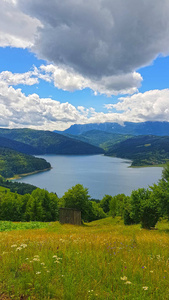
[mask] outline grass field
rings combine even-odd
[[[79,300],[96,299],[104,300],[109,299],[131,299],[135,300],[140,299],[169,299],[169,223],[163,221],[157,224],[157,230],[153,230],[149,231],[141,229],[140,225],[124,226],[122,221],[118,218],[107,218],[102,220],[89,223],[79,227],[71,225],[62,225],[57,222],[53,223],[38,223],[37,227],[30,223],[13,223],[17,230],[7,231],[12,229],[9,221],[4,226],[4,232],[0,221],[0,300],[15,299],[25,300],[34,299],[40,300],[47,299]]]

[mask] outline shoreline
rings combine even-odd
[[[152,165],[148,165],[136,166],[132,166],[132,165],[128,168],[140,168],[153,167],[162,167],[162,168],[166,166],[166,164],[159,164],[155,165],[156,164]]]
[[[104,156],[115,158],[119,158],[125,160],[126,160],[126,162],[124,161],[125,164],[127,161],[127,164],[130,160],[131,164],[128,168],[139,168],[154,167],[160,167],[164,168],[165,167],[167,162],[165,163],[153,164],[147,165],[149,164],[144,165],[140,165],[136,166],[132,165],[133,161],[132,159],[124,158],[115,156],[105,155]]]
[[[30,176],[41,172],[45,172],[48,171],[52,169],[52,167],[49,168],[41,170],[34,171],[29,173],[19,174],[14,175],[14,177],[10,178],[6,178],[6,180],[14,180],[19,179],[23,177]]]

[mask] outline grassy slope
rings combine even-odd
[[[128,226],[124,226],[120,219],[107,218],[102,220],[93,222],[81,227],[70,225],[60,225],[58,222],[54,223],[46,224],[46,228],[34,230],[28,230],[5,232],[0,232],[0,296],[2,292],[12,299],[34,299],[38,300],[49,299],[62,299],[71,300],[98,299],[102,300],[109,299],[131,299],[135,300],[150,299],[168,299],[169,287],[168,288],[169,272],[168,254],[169,240],[169,223],[158,223],[158,230],[149,231],[141,230],[139,225]]]

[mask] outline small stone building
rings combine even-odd
[[[59,220],[61,224],[69,223],[70,224],[77,225],[81,225],[81,211],[75,209],[67,208],[60,208],[59,211]]]

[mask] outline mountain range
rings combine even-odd
[[[169,122],[160,122],[156,121],[156,122],[147,121],[147,122],[136,123],[130,122],[125,122],[121,125],[117,123],[104,123],[96,124],[98,123],[88,124],[83,124],[85,125],[77,124],[73,125],[69,128],[64,131],[57,131],[58,133],[65,134],[79,135],[84,133],[85,132],[93,130],[98,130],[108,132],[121,134],[140,135],[153,135],[162,136],[169,135]]]

